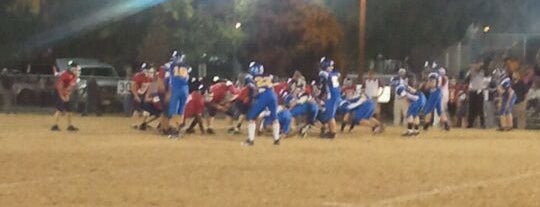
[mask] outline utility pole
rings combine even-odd
[[[359,37],[358,42],[359,40],[359,47],[358,68],[358,72],[360,79],[365,71],[364,70],[366,66],[365,59],[365,54],[366,24],[366,1],[368,0],[359,0]]]

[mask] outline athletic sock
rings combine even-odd
[[[249,123],[248,124],[248,140],[253,141],[254,141],[255,137],[256,129],[256,124],[255,122],[251,122]]]
[[[274,140],[279,140],[280,138],[280,127],[279,122],[275,122],[275,124],[274,122],[272,126],[273,132],[273,136]]]

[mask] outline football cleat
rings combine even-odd
[[[213,135],[215,134],[215,132],[212,128],[208,128],[206,131],[208,134]]]
[[[246,141],[242,142],[242,146],[253,146],[254,145],[254,141],[252,141],[248,139]]]
[[[281,138],[276,140],[275,141],[274,139],[273,144],[277,146],[278,145],[280,145],[280,142]]]
[[[195,132],[196,131],[192,128],[188,129],[184,132],[187,134],[194,134]]]
[[[71,125],[69,126],[68,126],[67,130],[71,132],[75,132],[80,130],[72,125]]]
[[[59,129],[58,125],[54,125],[51,127],[51,131],[60,131],[60,127]]]

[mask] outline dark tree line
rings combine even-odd
[[[0,63],[5,64],[12,62],[39,59],[46,51],[53,50],[56,57],[96,57],[120,66],[124,64],[145,61],[160,63],[166,60],[169,52],[174,48],[182,48],[194,64],[207,63],[227,68],[232,67],[234,60],[245,66],[249,60],[254,59],[269,65],[268,69],[280,75],[287,75],[297,69],[311,74],[318,58],[325,55],[333,57],[344,71],[357,69],[358,0],[212,0],[168,0],[117,19],[112,18],[82,30],[70,31],[69,23],[75,20],[88,18],[97,13],[125,1],[103,0],[84,1],[64,0],[2,0],[0,4]],[[417,66],[426,59],[434,58],[447,47],[464,38],[467,27],[473,22],[491,25],[495,32],[539,32],[540,25],[535,22],[540,2],[533,0],[409,0],[405,1],[385,0],[368,0],[367,21],[367,59],[372,59],[379,53],[389,58],[402,59],[409,56]],[[68,34],[55,39],[54,28],[61,28]],[[240,28],[234,28],[237,22],[243,23]]]

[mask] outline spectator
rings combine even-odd
[[[484,102],[484,93],[485,85],[484,81],[485,75],[484,63],[478,64],[473,64],[467,76],[468,83],[469,97],[468,95],[469,101],[469,111],[467,121],[467,128],[471,128],[474,126],[474,122],[477,117],[480,119],[480,124],[482,128],[485,128],[485,123],[483,106]]]
[[[540,82],[538,82],[534,84],[533,85],[530,89],[527,95],[528,101],[528,105],[530,106],[526,109],[532,111],[531,116],[535,117],[539,117],[540,115]]]
[[[529,88],[523,81],[520,75],[517,71],[512,74],[512,88],[517,97],[515,105],[513,106],[512,113],[515,121],[513,122],[514,124],[514,128],[524,129],[526,125],[526,113],[527,95]]]
[[[536,55],[536,63],[533,69],[533,76],[531,82],[532,88],[538,89],[539,86],[540,88],[540,51],[539,49]]]
[[[450,77],[448,85],[448,110],[449,118],[454,126],[457,122],[456,115],[458,103],[458,88],[456,79],[454,77]]]
[[[13,81],[12,77],[9,76],[8,68],[4,68],[0,73],[0,80],[1,84],[0,91],[2,93],[3,101],[3,108],[4,112],[8,114],[11,113],[15,113],[15,111],[13,107],[14,104],[15,106],[15,97],[13,91]]]
[[[398,98],[398,96],[394,96],[394,101],[393,112],[394,118],[393,122],[394,126],[398,126],[405,123],[405,119],[404,121],[408,107],[408,103],[406,99]],[[403,68],[399,69],[398,73],[400,80],[400,84],[407,85],[408,85],[409,80],[407,77],[407,70]]]
[[[457,108],[456,117],[457,121],[456,126],[461,128],[462,127],[463,127],[466,122],[467,112],[469,101],[468,102],[467,91],[467,87],[464,85],[460,86],[462,87],[458,87],[457,94]]]
[[[379,79],[376,78],[374,70],[369,70],[367,78],[364,82],[364,87],[365,93],[367,96],[375,101],[375,114],[374,116],[378,119],[380,119],[380,107],[377,100],[379,95],[379,89],[381,86]]]

